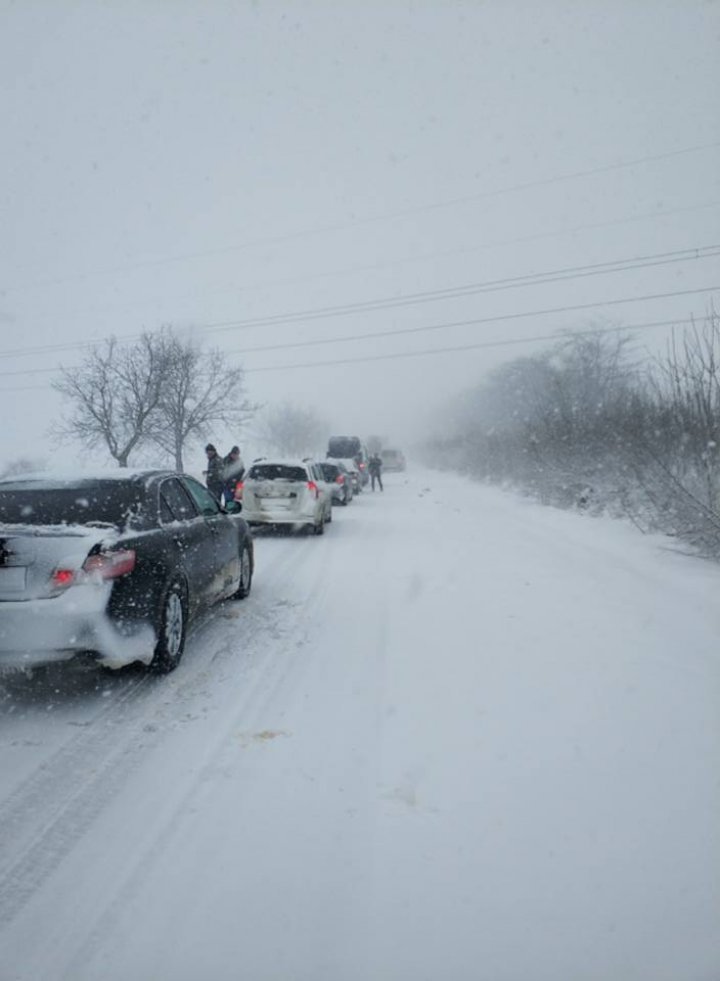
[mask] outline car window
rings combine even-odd
[[[198,516],[198,509],[186,490],[177,478],[171,478],[162,482],[160,490],[160,515],[162,523],[169,523],[175,521],[187,521]]]
[[[161,524],[167,524],[172,523],[175,519],[171,509],[162,492],[159,493],[159,515]]]
[[[209,491],[193,478],[185,477],[183,480],[183,484],[193,499],[200,513],[206,516],[211,516],[220,513],[220,506],[217,501]]]
[[[6,522],[38,525],[75,524],[106,524],[120,527],[139,526],[142,522],[146,493],[144,486],[136,481],[65,481],[56,483],[18,480],[4,482],[0,488],[0,521]]]
[[[251,467],[248,478],[258,480],[274,480],[297,481],[305,482],[309,478],[304,467],[284,464],[258,464]]]

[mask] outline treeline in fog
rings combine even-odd
[[[507,363],[458,399],[447,414],[441,432],[426,443],[426,452],[435,466],[454,469],[488,481],[521,489],[550,504],[626,516],[645,531],[655,530],[679,536],[709,554],[720,555],[720,316],[713,311],[704,322],[675,333],[664,355],[639,364],[625,335],[601,330],[573,334],[546,352]]]

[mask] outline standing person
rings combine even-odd
[[[224,491],[225,504],[235,500],[235,490],[236,486],[242,479],[245,469],[239,446],[233,446],[230,451],[223,459]]]
[[[380,491],[384,490],[381,477],[382,465],[382,461],[378,453],[374,453],[370,458],[368,467],[371,478],[371,488],[374,492],[376,480],[377,481]]]
[[[208,443],[205,449],[207,460],[207,468],[204,472],[206,479],[206,486],[210,492],[220,504],[224,488],[223,469],[223,462],[216,449],[212,443]]]

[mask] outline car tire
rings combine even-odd
[[[173,580],[164,592],[157,623],[157,641],[153,658],[150,665],[151,670],[160,674],[168,674],[177,667],[183,654],[187,627],[187,606],[184,585],[179,581]]]
[[[240,554],[241,577],[239,586],[233,598],[238,599],[245,599],[250,593],[252,584],[253,570],[253,564],[250,550],[246,544],[243,544]]]
[[[324,516],[321,516],[321,520],[318,524],[314,525],[315,535],[323,535],[325,531],[325,521]]]

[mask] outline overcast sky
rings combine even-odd
[[[712,299],[707,287],[720,287],[718,256],[558,282],[312,318],[312,311],[720,243],[720,4],[714,0],[545,0],[254,2],[222,0],[107,0],[94,2],[0,0],[0,467],[21,455],[75,458],[78,449],[53,447],[47,428],[63,407],[49,385],[58,366],[79,363],[83,344],[169,324],[191,329],[247,368],[248,395],[261,402],[293,401],[314,406],[329,419],[334,432],[379,433],[402,445],[417,439],[448,399],[502,361],[541,349],[541,342],[472,350],[471,344],[534,337],[592,323],[633,325],[703,314]],[[494,321],[493,317],[670,292],[676,297]],[[659,348],[668,329],[645,327],[637,333],[638,350]],[[371,361],[358,359],[448,347],[467,350]],[[251,433],[217,433],[217,441],[252,441]],[[285,324],[238,322],[301,313]],[[298,365],[339,359],[355,363],[309,368]],[[436,330],[397,334],[399,329],[438,326]],[[285,344],[274,351],[247,352],[248,348]],[[388,337],[341,339],[393,331]]]

